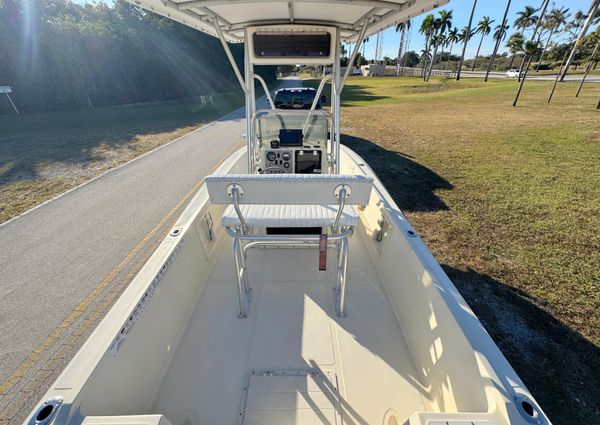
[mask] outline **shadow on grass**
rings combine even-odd
[[[361,102],[363,103],[392,98],[389,96],[375,95],[369,90],[367,86],[354,83],[352,84],[347,84],[344,86],[341,98],[341,106],[348,107],[357,106],[351,102]],[[327,98],[327,101],[321,106],[330,106],[331,85],[327,82],[322,92]],[[314,79],[304,81],[304,86],[309,87],[318,88],[320,80]]]
[[[231,111],[241,103],[241,96],[232,96],[216,100],[211,104],[202,105],[199,101],[191,102],[180,101],[101,108],[91,111],[73,111],[69,112],[0,116],[0,128],[4,129],[0,137],[0,185],[6,183],[31,180],[52,176],[54,167],[58,170],[84,168],[90,164],[109,159],[114,161],[116,152],[128,152],[121,149],[128,148],[137,155],[159,143],[151,140],[145,141],[148,145],[136,144],[138,137],[172,132],[180,128],[198,125],[215,119]]]
[[[368,140],[344,134],[341,139],[343,144],[347,146],[361,156],[375,172],[396,202],[401,210],[411,212],[428,212],[449,209],[443,200],[436,195],[436,190],[450,190],[454,187],[446,180],[433,171],[415,161],[409,156],[398,152],[385,149]]]
[[[389,96],[375,95],[365,87],[357,84],[351,85],[345,85],[343,91],[341,99],[341,106],[346,107],[350,107],[354,106],[351,102],[365,102],[381,100],[390,98]]]
[[[596,346],[542,309],[524,293],[500,281],[472,270],[462,271],[443,264],[444,269],[513,367],[532,393],[542,408],[554,423],[566,425],[600,423],[600,349]]]

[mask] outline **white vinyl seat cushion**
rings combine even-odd
[[[339,205],[264,205],[242,204],[240,209],[248,227],[325,227],[333,225],[339,208]],[[339,225],[344,226],[357,226],[359,222],[358,212],[354,206],[346,205],[344,209],[339,221]],[[241,222],[233,205],[229,205],[226,209],[222,217],[222,225],[225,227],[241,227]]]

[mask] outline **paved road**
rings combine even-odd
[[[225,157],[242,143],[242,135],[245,131],[244,108],[106,174],[0,227],[0,415],[14,396],[19,384],[33,376],[34,368],[44,368],[49,359],[34,351],[48,351],[64,337],[61,327],[73,328],[83,318],[83,311],[94,304],[94,299],[109,288],[116,276],[125,270],[128,260],[150,248],[144,246],[165,222],[165,216],[171,214],[173,221],[203,178]],[[88,318],[87,334],[101,317]],[[142,264],[138,264],[124,276],[128,282]],[[301,85],[298,80],[284,80],[284,86]],[[63,367],[70,358],[60,358]]]
[[[556,79],[556,75],[540,75],[535,73],[535,71],[530,71],[527,76],[527,80],[553,81]],[[486,74],[483,72],[476,72],[464,71],[460,73],[462,77],[471,78],[483,78]],[[565,81],[572,81],[581,82],[582,74],[571,75],[567,74]],[[600,76],[593,75],[589,75],[586,79],[586,83],[596,83],[600,82]],[[498,78],[505,79],[505,73],[493,72],[495,73],[490,73],[490,78]]]

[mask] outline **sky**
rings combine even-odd
[[[506,0],[478,0],[473,20],[473,27],[484,16],[489,16],[494,20],[493,27],[500,24],[505,10]],[[467,25],[474,0],[450,0],[450,2],[434,11],[436,15],[439,10],[445,9],[453,11],[453,25],[460,29]],[[383,56],[396,57],[398,48],[399,37],[394,28],[388,28],[383,34]],[[512,0],[508,16],[508,21],[511,26],[508,32],[509,37],[514,31],[512,25],[516,17],[517,12],[523,10],[525,6],[541,7],[543,0]],[[413,20],[411,30],[409,50],[420,52],[423,48],[425,39],[418,31],[425,14]],[[571,14],[579,10],[587,11],[591,0],[551,0],[549,7],[568,7]],[[493,52],[494,44],[491,34],[483,39],[480,55],[488,55]],[[481,37],[477,35],[470,40],[465,57],[470,58],[474,57]],[[376,37],[374,34],[369,40],[365,48],[365,56],[369,59],[374,58],[375,52]],[[79,4],[95,0],[73,0]],[[111,4],[113,0],[96,0]],[[502,43],[500,53],[507,50]],[[459,47],[452,51],[458,54]]]
[[[494,20],[493,27],[501,23],[506,5],[506,0],[478,0],[473,19],[473,27],[478,23],[483,16],[489,16]],[[453,10],[453,26],[460,28],[467,26],[469,17],[473,4],[473,0],[453,0],[432,12],[436,14],[440,9]],[[394,28],[389,28],[383,34],[383,55],[394,58],[397,54],[399,37]],[[419,52],[424,48],[425,38],[418,31],[425,14],[412,21],[409,50]],[[508,36],[513,33],[512,24],[516,17],[516,13],[528,5],[537,8],[541,6],[543,0],[512,0],[507,20],[511,27],[508,32]],[[552,8],[553,4],[557,7],[566,7],[570,9],[570,13],[580,10],[588,11],[590,0],[552,0],[548,8]],[[470,40],[465,57],[469,58],[474,57],[481,37],[477,35]],[[485,37],[481,49],[481,54],[492,54],[495,43],[491,35]],[[371,60],[375,54],[376,35],[369,38],[364,55]],[[502,44],[500,53],[507,50]],[[455,48],[452,52],[459,54]]]

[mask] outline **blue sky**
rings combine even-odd
[[[474,26],[484,16],[489,16],[494,20],[493,27],[501,23],[507,0],[478,0],[473,20]],[[473,5],[473,0],[451,0],[450,2],[434,11],[436,13],[441,9],[453,10],[453,26],[460,28],[465,27],[468,23],[469,16]],[[397,53],[399,37],[394,28],[390,28],[384,32],[383,51],[383,56],[395,57]],[[543,0],[512,0],[507,21],[511,24],[508,34],[513,33],[512,24],[517,12],[523,10],[528,5],[539,9]],[[418,30],[425,14],[413,20],[412,26],[409,50],[420,52],[423,48],[425,40]],[[549,10],[554,5],[558,7],[568,7],[573,14],[577,9],[587,11],[591,0],[551,0]],[[478,35],[471,39],[467,47],[466,57],[474,57],[480,39]],[[491,35],[484,39],[481,49],[481,54],[492,54],[494,45]],[[369,59],[373,58],[375,51],[376,36],[371,36],[365,50],[365,56]],[[501,52],[507,49],[502,47]],[[455,47],[453,54],[457,52]]]
[[[474,27],[483,16],[489,16],[494,20],[493,27],[501,22],[506,4],[506,0],[478,0],[473,21]],[[441,9],[453,10],[453,26],[461,28],[467,25],[470,12],[473,4],[473,0],[451,0],[448,4],[435,10],[435,14]],[[397,53],[399,37],[394,28],[390,28],[384,32],[383,45],[383,56],[395,57]],[[513,33],[512,24],[518,11],[523,10],[527,5],[539,8],[544,0],[512,0],[508,18],[510,24],[509,35]],[[578,10],[587,11],[591,0],[551,0],[549,8],[556,7],[569,7],[571,15]],[[412,24],[410,43],[409,49],[418,52],[423,49],[424,37],[418,31],[424,16],[422,15],[414,20]],[[494,44],[491,35],[484,38],[480,54],[491,54]],[[466,57],[474,57],[480,39],[478,34],[468,44]],[[369,59],[373,58],[375,51],[376,36],[372,36],[365,48],[365,56]],[[84,3],[91,0],[73,0],[78,3]],[[98,0],[111,4],[113,0]],[[459,48],[455,48],[452,53],[457,53]],[[500,52],[507,50],[502,46]]]

